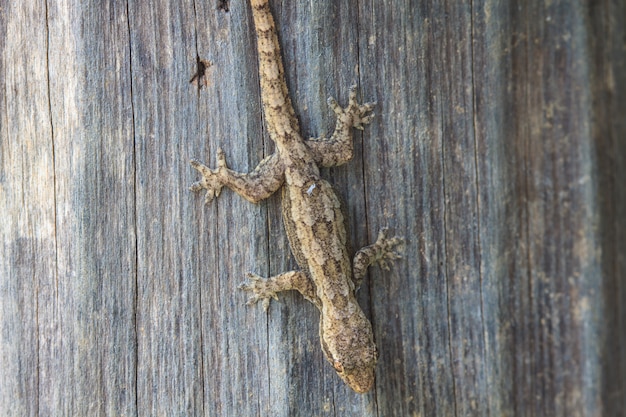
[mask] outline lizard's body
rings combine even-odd
[[[191,190],[207,189],[207,202],[219,194],[224,184],[253,203],[267,197],[282,186],[283,190],[282,206],[283,218],[292,251],[301,269],[285,273],[266,279],[250,273],[251,281],[241,287],[252,292],[251,302],[262,300],[266,309],[271,297],[275,298],[278,291],[297,290],[320,309],[320,340],[326,357],[341,377],[357,392],[366,392],[372,387],[377,354],[371,325],[356,301],[355,292],[363,278],[367,267],[377,261],[387,269],[386,260],[396,259],[398,255],[392,249],[401,242],[399,238],[388,238],[381,232],[376,243],[359,250],[351,264],[345,221],[339,200],[331,185],[320,177],[318,165],[325,166],[339,165],[352,158],[351,128],[360,128],[371,121],[372,115],[366,116],[375,104],[358,105],[355,89],[351,89],[349,106],[344,110],[329,98],[329,103],[337,115],[337,125],[332,138],[304,140],[300,133],[299,124],[289,98],[275,25],[267,0],[251,0],[257,38],[260,80],[263,106],[270,138],[276,143],[276,152],[264,159],[254,171],[248,174],[237,173],[227,168],[223,153],[218,149],[218,169],[212,170],[197,161],[192,161],[192,165],[203,174],[203,179],[193,185]]]

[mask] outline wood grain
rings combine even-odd
[[[406,237],[405,258],[388,274],[372,268],[358,298],[372,321],[381,357],[372,394],[356,395],[342,383],[324,359],[318,343],[318,312],[296,294],[283,295],[265,314],[260,306],[245,307],[246,294],[236,289],[249,270],[266,277],[295,268],[280,219],[279,194],[255,206],[227,190],[208,206],[186,189],[197,178],[187,162],[194,157],[214,165],[217,146],[223,147],[230,167],[247,172],[274,149],[263,126],[251,14],[245,0],[230,0],[228,12],[218,9],[218,1],[0,2],[0,231],[0,414],[11,416],[49,415],[366,416],[454,415],[499,416],[620,416],[626,408],[626,192],[626,24],[625,2],[384,1],[272,2],[284,56],[289,89],[305,135],[316,136],[331,132],[335,122],[325,100],[330,94],[345,105],[349,86],[357,81],[361,100],[378,100],[375,122],[355,137],[355,159],[346,165],[322,171],[346,200],[354,248],[372,242],[383,225]],[[206,71],[208,86],[201,90],[189,83],[199,57],[214,63]]]

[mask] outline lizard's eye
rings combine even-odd
[[[333,365],[336,371],[341,373],[344,372],[344,368],[341,362],[335,360],[333,363]]]

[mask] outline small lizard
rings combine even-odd
[[[344,215],[338,198],[330,184],[320,177],[319,166],[327,167],[343,164],[353,157],[352,128],[361,129],[372,120],[374,103],[358,104],[356,97],[356,86],[350,89],[348,106],[342,109],[332,97],[327,101],[337,116],[335,131],[331,137],[304,140],[300,132],[299,124],[289,97],[275,24],[267,0],[250,0],[256,30],[262,103],[269,135],[276,146],[276,151],[261,161],[254,171],[246,174],[233,171],[227,167],[223,150],[217,150],[217,169],[213,170],[194,159],[190,163],[203,177],[191,186],[192,191],[207,190],[205,200],[208,204],[226,186],[253,203],[266,198],[282,187],[282,208],[283,220],[292,252],[300,268],[265,279],[255,274],[248,274],[249,281],[239,287],[252,293],[248,305],[261,300],[266,311],[271,297],[277,299],[277,292],[296,289],[321,312],[319,333],[323,352],[338,374],[354,391],[361,393],[369,391],[374,384],[374,371],[378,355],[374,341],[372,327],[356,300],[355,292],[359,287],[369,265],[378,262],[383,269],[389,270],[388,262],[400,258],[394,249],[403,240],[397,237],[387,237],[384,228],[379,234],[376,243],[358,250],[351,264]]]

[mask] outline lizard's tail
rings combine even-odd
[[[292,138],[299,137],[299,128],[296,116],[289,95],[285,79],[284,70],[277,34],[276,26],[269,7],[269,0],[250,0],[256,30],[259,65],[259,73],[263,105],[266,115],[266,121],[270,135],[274,141],[284,140],[286,136]],[[294,135],[285,135],[282,131],[289,127],[293,130],[285,133],[297,133]],[[277,126],[281,132],[277,134]]]

